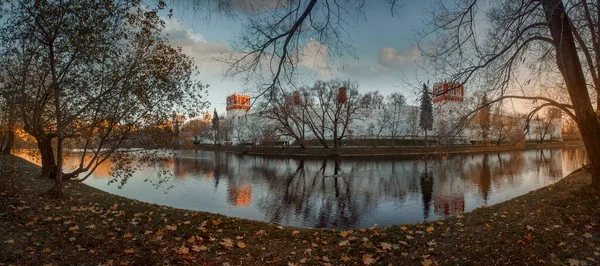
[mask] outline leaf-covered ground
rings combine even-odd
[[[99,265],[169,265],[173,264],[214,265],[469,265],[600,265],[600,208],[598,194],[590,188],[590,175],[584,171],[575,172],[557,183],[503,203],[451,218],[425,223],[347,230],[300,229],[200,212],[182,210],[135,201],[109,194],[82,184],[73,183],[66,186],[64,200],[49,199],[39,195],[51,188],[52,180],[36,180],[40,168],[16,157],[16,170],[13,187],[8,155],[0,157],[0,265]]]

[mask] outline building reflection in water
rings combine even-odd
[[[167,196],[147,190],[142,182],[126,185],[122,194],[129,197],[177,207],[207,211],[240,217],[296,226],[343,228],[394,224],[432,220],[469,211],[475,208],[500,202],[556,181],[585,162],[585,151],[580,148],[565,148],[454,156],[426,161],[403,160],[333,159],[288,159],[257,157],[217,152],[191,151],[177,151],[173,158],[161,161],[157,167],[171,172],[173,177],[170,182],[173,187]],[[111,172],[108,164],[93,175],[97,178],[106,178]],[[143,169],[132,178],[147,178],[154,170]],[[99,188],[109,190],[104,182],[89,183]]]

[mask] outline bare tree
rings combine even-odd
[[[260,103],[258,108],[258,116],[266,118],[275,123],[283,135],[293,138],[301,148],[306,148],[305,139],[305,118],[308,99],[307,89],[301,89],[290,93],[283,90],[275,96],[271,97],[271,99]]]
[[[402,119],[404,116],[403,111],[406,104],[405,98],[402,94],[398,93],[393,93],[388,96],[387,103],[390,109],[385,113],[389,113],[390,120],[389,125],[389,133],[392,142],[392,146],[395,146],[396,139],[399,135],[401,131],[401,126],[403,123]]]
[[[524,137],[525,132],[524,123],[524,117],[522,118],[518,116],[512,115],[507,115],[498,107],[499,111],[490,116],[490,127],[491,131],[490,138],[498,145],[507,140],[514,142]]]
[[[382,112],[385,108],[384,96],[379,93],[379,91],[374,91],[366,93],[362,98],[361,101],[361,108],[365,109],[365,111],[361,113],[364,115],[356,119],[365,120],[370,120],[369,125],[367,129],[367,134],[371,139],[372,137],[376,147],[380,137],[385,130],[389,128],[389,125],[391,121],[391,116],[388,112],[384,111]]]
[[[311,131],[316,139],[326,148],[329,148],[327,141],[331,135],[334,147],[340,147],[340,141],[348,134],[350,125],[359,113],[361,109],[360,103],[361,97],[357,90],[358,84],[347,81],[332,80],[328,81],[317,81],[314,86],[308,90],[309,100],[305,105],[306,110],[305,117],[305,121],[307,126]]]
[[[560,109],[554,108],[546,108],[545,112],[543,116],[539,116],[537,113],[534,120],[536,123],[533,130],[537,137],[538,142],[543,143],[546,137],[546,136],[550,136],[550,141],[557,130],[560,130],[559,125],[560,120],[562,116]]]
[[[599,9],[598,4],[585,1],[565,1],[559,0],[537,1],[498,1],[482,7],[477,0],[447,2],[439,1],[438,8],[433,11],[430,33],[436,35],[436,44],[432,50],[423,50],[423,54],[427,57],[440,75],[447,76],[461,84],[483,82],[491,97],[490,104],[507,99],[537,100],[540,104],[530,112],[535,113],[546,107],[551,106],[558,108],[577,122],[590,160],[594,188],[600,189],[600,125],[590,96],[595,96],[596,110],[599,104],[600,77],[600,35],[596,30],[599,25],[597,13]],[[565,84],[568,99],[561,101],[555,98],[536,95],[534,91],[526,87],[518,90],[514,89],[517,84],[525,86],[533,81],[544,84],[544,73],[559,73],[563,77],[558,81]],[[489,27],[485,28],[474,26],[483,17],[476,13],[482,10],[487,13]],[[526,72],[527,68],[535,71]],[[486,30],[486,34],[478,34]],[[522,79],[517,83],[513,81]]]

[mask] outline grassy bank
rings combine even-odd
[[[319,147],[312,147],[302,148],[298,147],[248,146],[183,146],[177,148],[186,149],[193,149],[213,151],[221,151],[242,154],[262,156],[291,157],[387,157],[391,157],[399,159],[416,159],[426,157],[458,154],[485,153],[493,153],[518,150],[550,148],[559,148],[577,146],[583,146],[579,140],[574,142],[529,143],[518,145],[502,145],[498,146],[480,145],[454,145],[432,146],[375,147],[368,146],[358,147],[325,148]]]
[[[67,264],[94,265],[102,264],[123,265],[168,265],[172,264],[217,265],[358,265],[370,264],[377,265],[531,265],[547,264],[594,265],[600,264],[600,209],[598,193],[590,189],[590,175],[583,170],[574,173],[554,184],[506,202],[447,219],[425,223],[347,230],[300,229],[200,212],[182,210],[134,201],[106,193],[82,184],[74,183],[66,185],[64,200],[53,200],[38,196],[52,186],[52,180],[35,180],[40,168],[16,157],[16,171],[14,188],[11,184],[10,156],[0,156],[0,232],[0,264],[62,265]]]

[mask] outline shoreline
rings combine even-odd
[[[293,264],[304,265],[347,265],[428,264],[461,264],[476,265],[503,264],[536,265],[541,263],[572,264],[576,262],[594,264],[600,260],[600,210],[598,192],[590,189],[591,176],[584,170],[577,170],[555,183],[501,203],[476,209],[471,212],[428,222],[348,230],[296,228],[203,212],[184,210],[141,202],[114,195],[80,183],[68,182],[65,186],[65,198],[59,201],[38,196],[52,186],[52,180],[34,179],[40,168],[20,158],[14,157],[17,173],[14,190],[10,185],[0,187],[0,265],[17,264],[120,264],[151,265],[180,264],[281,265]],[[0,181],[11,185],[9,156],[0,156]]]
[[[512,145],[490,146],[468,146],[464,145],[456,146],[446,146],[430,147],[416,146],[394,147],[373,147],[369,146],[359,147],[326,148],[318,147],[309,147],[305,148],[293,147],[283,147],[261,146],[253,147],[231,146],[184,146],[176,147],[173,149],[188,150],[218,151],[236,154],[270,157],[297,158],[317,157],[322,158],[367,158],[372,157],[383,158],[414,159],[436,157],[465,154],[479,154],[536,149],[566,148],[575,147],[583,147],[583,143],[578,141],[572,142],[532,143],[528,143],[523,146]]]

